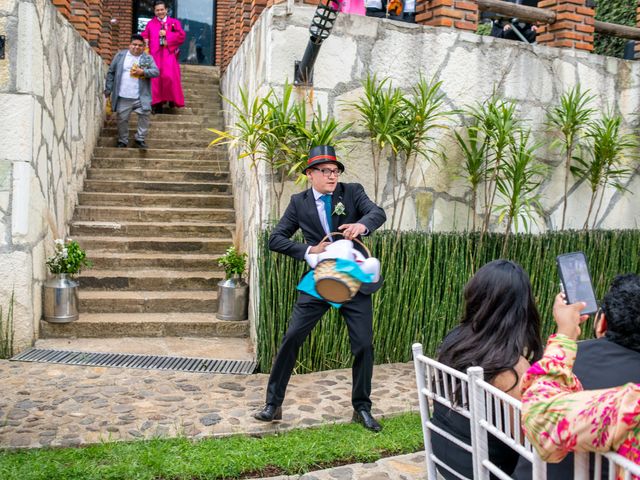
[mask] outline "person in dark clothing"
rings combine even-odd
[[[601,308],[596,315],[594,321],[595,339],[578,342],[578,349],[573,371],[583,385],[584,390],[604,389],[619,386],[629,382],[640,383],[640,276],[632,274],[618,276],[614,279],[609,290],[603,299]],[[560,463],[547,465],[547,480],[561,480],[574,477],[574,455],[569,453]],[[520,460],[516,470],[516,479],[521,480],[531,479],[531,464],[525,460]],[[603,465],[602,479],[607,479],[606,461]],[[592,471],[589,478],[593,478]]]
[[[529,23],[519,20],[515,18],[508,21],[500,18],[497,18],[492,20],[492,27],[491,36],[511,40],[522,41],[522,38],[516,33],[515,28],[525,38],[528,43],[534,43],[537,35],[537,27]],[[538,0],[506,0],[508,2],[531,7],[537,7]]]
[[[446,336],[438,350],[438,361],[462,372],[473,366],[483,367],[485,380],[515,398],[519,398],[519,381],[533,361],[540,359],[543,350],[540,334],[540,318],[535,302],[528,276],[521,266],[508,260],[495,260],[481,267],[464,288],[465,310],[460,324]],[[468,478],[473,478],[472,455],[434,432],[432,436],[432,448],[435,455],[446,464]],[[470,444],[470,428],[468,419],[435,402],[432,423],[466,443]],[[514,471],[520,455],[494,437],[489,436],[489,459],[509,475]],[[443,469],[438,472],[447,480],[458,479],[454,475]]]

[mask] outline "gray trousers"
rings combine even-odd
[[[151,110],[143,110],[140,99],[134,99],[119,97],[116,110],[118,118],[118,141],[125,144],[128,144],[129,119],[132,111],[136,113],[138,117],[137,122],[137,131],[135,135],[135,140],[140,141],[144,141],[148,132],[150,119]]]

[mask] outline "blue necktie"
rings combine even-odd
[[[332,228],[331,209],[332,205],[331,204],[331,199],[332,199],[331,195],[326,194],[319,197],[323,200],[325,207],[325,212],[328,228],[328,233],[332,232]]]

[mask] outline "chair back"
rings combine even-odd
[[[574,479],[587,479],[600,480],[605,477],[611,480],[617,479],[630,480],[640,478],[640,465],[636,464],[628,459],[614,452],[602,454],[599,453],[593,454],[583,452],[574,454]],[[603,467],[606,464],[608,468],[608,476],[603,476]],[[590,475],[590,456],[593,460],[593,465],[592,478]]]
[[[420,413],[424,440],[428,479],[437,479],[436,466],[449,472],[458,478],[465,480],[467,478],[446,464],[434,454],[431,441],[433,431],[471,454],[473,459],[477,458],[472,443],[467,444],[432,423],[434,401],[451,409],[470,420],[470,425],[472,432],[471,438],[473,438],[474,423],[471,419],[468,379],[467,375],[425,356],[421,344],[417,343],[412,346],[419,400]]]

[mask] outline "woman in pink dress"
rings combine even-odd
[[[344,13],[354,14],[361,15],[365,16],[365,11],[364,0],[341,0],[341,11]]]
[[[148,45],[149,51],[160,71],[160,75],[152,80],[152,105],[155,113],[161,113],[164,102],[168,102],[170,107],[184,107],[184,97],[181,84],[180,66],[178,62],[179,48],[184,41],[186,36],[179,21],[168,16],[166,4],[160,0],[154,3],[154,11],[155,17],[148,22],[142,34]]]

